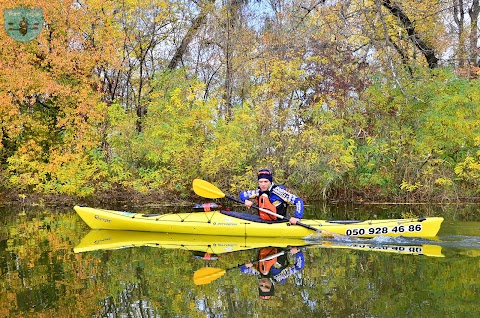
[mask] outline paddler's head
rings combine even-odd
[[[258,183],[261,191],[267,191],[271,185],[273,181],[273,175],[271,171],[267,169],[261,169],[258,173]]]
[[[261,299],[266,300],[270,299],[274,294],[274,285],[271,279],[263,277],[264,278],[259,279],[258,283],[259,295]]]

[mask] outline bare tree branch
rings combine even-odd
[[[401,8],[389,0],[382,0],[382,5],[389,10],[390,13],[398,18],[403,25],[408,34],[410,39],[413,43],[422,53],[426,59],[428,66],[432,69],[438,67],[438,59],[435,54],[435,50],[423,40],[417,32],[413,23]]]
[[[170,61],[169,66],[168,64],[168,69],[172,70],[177,67],[186,51],[188,46],[200,28],[205,22],[208,15],[212,7],[211,4],[215,0],[209,0],[207,4],[201,8],[201,12],[196,16],[186,34],[182,40],[180,46],[177,48],[175,53]]]

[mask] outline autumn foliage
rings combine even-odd
[[[355,1],[312,4],[300,1],[265,3],[201,1],[197,2],[151,1],[0,1],[1,8],[42,8],[45,21],[40,36],[29,42],[18,42],[9,36],[3,27],[0,33],[0,178],[2,189],[30,193],[93,196],[100,192],[118,189],[190,197],[192,178],[204,178],[231,192],[254,185],[256,169],[268,167],[275,171],[275,179],[309,199],[386,200],[457,200],[477,197],[480,180],[480,130],[477,33],[478,1],[459,1],[452,5],[435,1]]]

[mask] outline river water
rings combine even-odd
[[[445,220],[437,237],[430,239],[381,237],[370,240],[310,238],[304,241],[275,240],[271,243],[253,239],[234,239],[214,236],[198,237],[132,232],[90,231],[71,208],[25,207],[18,206],[0,207],[0,317],[277,317],[282,314],[297,317],[480,317],[480,205],[365,205],[357,206],[317,204],[306,207],[306,218],[325,219],[363,219],[426,216],[443,216]],[[259,290],[259,276],[252,271],[258,266],[270,266],[270,272],[278,271],[279,275],[266,277],[274,286],[272,294],[261,297]],[[127,210],[151,213],[168,212],[166,208],[131,207]],[[257,265],[256,259],[272,257],[273,262],[262,262]],[[189,207],[175,207],[176,211],[187,212]],[[254,263],[252,267],[242,265]]]

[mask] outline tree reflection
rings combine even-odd
[[[478,316],[480,309],[476,306],[478,290],[478,258],[447,248],[442,253],[424,246],[414,247],[352,245],[342,246],[334,242],[321,242],[300,248],[303,255],[304,266],[275,287],[275,294],[269,301],[259,300],[257,275],[246,275],[240,268],[250,261],[258,261],[260,246],[252,239],[244,239],[239,242],[215,241],[205,242],[199,237],[194,237],[189,241],[177,241],[175,236],[147,234],[139,236],[129,232],[118,245],[112,244],[112,249],[103,249],[101,243],[112,243],[113,235],[106,231],[104,239],[92,241],[92,250],[74,253],[74,249],[90,233],[74,213],[51,213],[45,210],[40,210],[35,214],[9,219],[7,224],[0,228],[0,316],[5,317],[24,317],[34,315],[48,317],[253,317],[270,317],[286,311],[291,315],[316,317],[369,316],[393,317],[398,316]],[[195,285],[192,274],[204,268],[226,271],[207,284]],[[277,252],[286,251],[290,266],[295,266],[298,253],[291,253],[289,244],[278,246]],[[220,246],[225,252],[218,253]]]

